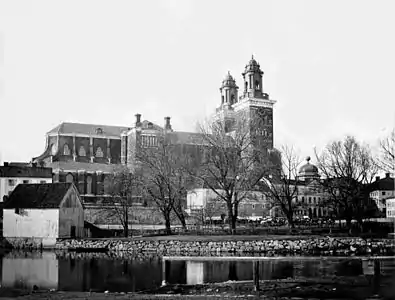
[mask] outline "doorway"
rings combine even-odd
[[[76,236],[76,226],[71,226],[70,236],[71,238],[75,238]]]

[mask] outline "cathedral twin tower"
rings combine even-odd
[[[254,119],[259,120],[259,126],[255,123],[251,124],[250,132],[254,135],[257,142],[262,147],[269,149],[273,149],[273,107],[276,101],[269,99],[269,95],[263,91],[263,73],[258,62],[252,57],[246,66],[242,74],[243,78],[243,91],[241,96],[238,95],[238,87],[235,80],[229,72],[224,79],[220,88],[221,98],[221,104],[216,110],[215,118],[223,121],[227,124],[232,124],[234,120],[242,115],[246,116],[250,119]]]

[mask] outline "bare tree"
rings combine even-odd
[[[291,228],[295,228],[294,219],[294,214],[297,207],[301,205],[301,204],[297,202],[298,190],[298,184],[297,180],[298,172],[298,166],[300,165],[301,161],[293,147],[286,146],[282,146],[280,151],[281,153],[281,158],[282,168],[280,176],[270,173],[271,167],[267,168],[264,178],[261,181],[261,187],[269,201],[271,208],[278,207],[287,219],[288,223]]]
[[[354,217],[362,226],[362,221],[369,206],[369,200],[368,185],[372,182],[374,177],[377,172],[377,168],[370,151],[368,147],[359,143],[353,136],[348,136],[342,141],[335,141],[328,144],[320,154],[315,153],[319,167],[324,177],[321,183],[325,191],[329,195],[326,204],[338,213],[339,217],[345,218],[349,229],[351,230],[351,222]]]
[[[262,177],[261,166],[262,158],[266,152],[257,150],[255,137],[250,128],[259,128],[259,124],[253,124],[254,120],[241,117],[232,124],[225,122],[212,122],[200,125],[200,131],[205,144],[202,150],[204,152],[200,167],[192,172],[201,182],[215,193],[219,200],[226,203],[229,225],[233,234],[235,230],[239,207],[240,202],[244,200],[250,191],[254,189],[256,185]]]
[[[172,212],[174,212],[180,221],[184,229],[186,229],[186,224],[185,201],[187,192],[186,185],[186,173],[184,165],[186,163],[183,155],[179,153],[179,149],[177,149],[177,145],[172,145],[166,137],[166,133],[158,137],[158,142],[156,147],[142,147],[138,155],[138,159],[141,163],[142,171],[144,175],[145,185],[145,190],[147,194],[156,204],[159,209],[162,213],[165,220],[166,232],[171,235],[171,226]]]
[[[123,227],[124,231],[124,236],[128,238],[129,232],[129,214],[131,211],[133,203],[133,199],[137,197],[141,197],[141,178],[137,175],[133,173],[125,166],[119,166],[114,168],[114,172],[109,177],[107,189],[110,196],[111,210],[115,215],[118,219]]]
[[[387,172],[389,171],[390,172],[395,173],[395,128],[394,128],[387,137],[381,140],[380,141],[380,156],[378,160],[378,164],[380,168],[381,169]]]

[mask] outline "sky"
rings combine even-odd
[[[395,126],[395,37],[395,0],[372,1],[352,0],[345,1],[215,0],[88,1],[37,1],[0,0],[0,161],[28,161],[44,152],[46,132],[62,122],[70,122],[130,126],[134,124],[136,112],[144,118],[162,126],[165,116],[170,116],[173,129],[183,131],[195,131],[197,122],[205,119],[220,103],[219,87],[228,70],[234,76],[238,85],[242,86],[242,72],[253,54],[264,72],[264,91],[277,101],[274,108],[274,146],[293,145],[302,156],[314,156],[313,147],[320,149],[332,140],[341,139],[348,134],[375,148],[379,138]]]

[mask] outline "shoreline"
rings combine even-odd
[[[67,251],[79,253],[119,253],[155,253],[162,256],[172,255],[185,256],[211,256],[215,254],[229,254],[242,256],[253,255],[300,255],[304,256],[315,255],[337,256],[364,255],[395,255],[395,240],[386,238],[378,239],[366,239],[354,237],[308,236],[161,236],[157,237],[151,237],[107,239],[58,239],[52,247],[38,247],[39,243],[33,244],[29,240],[20,238],[4,238],[3,246],[7,243],[7,247],[0,247],[15,250],[44,250]]]
[[[263,280],[259,281],[258,291],[255,291],[253,281],[249,280],[243,281],[232,281],[191,285],[183,284],[176,284],[163,286],[146,291],[136,292],[113,292],[109,291],[101,292],[55,291],[42,290],[32,291],[19,289],[5,288],[0,288],[0,297],[3,299],[15,299],[15,297],[22,299],[94,299],[98,300],[103,299],[117,299],[121,300],[128,299],[236,299],[319,299],[350,299],[365,299],[373,294],[374,287],[367,277],[355,277],[351,278],[347,277],[326,278],[312,279],[301,278],[297,279]],[[395,291],[392,287],[392,278],[382,277],[379,292],[381,299],[395,299]]]

